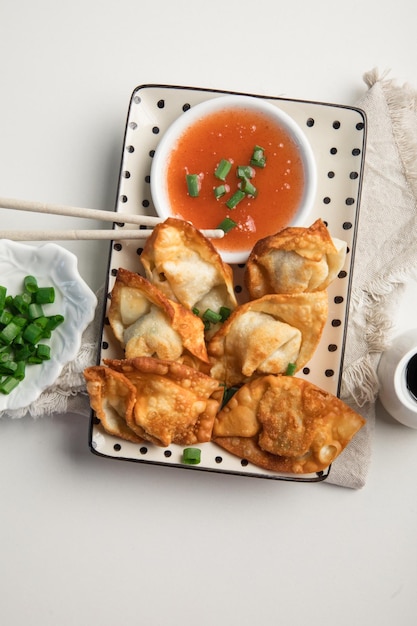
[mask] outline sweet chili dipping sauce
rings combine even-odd
[[[175,216],[190,221],[199,229],[216,228],[227,216],[238,224],[225,235],[224,239],[216,241],[216,247],[234,252],[252,247],[259,239],[279,231],[290,223],[296,212],[302,198],[305,179],[303,166],[297,147],[286,131],[263,114],[237,107],[234,111],[220,111],[198,121],[182,135],[170,159],[168,167],[168,192]],[[262,146],[267,161],[264,168],[254,167],[255,174],[251,181],[257,191],[256,197],[246,196],[233,210],[227,207],[226,202],[238,188],[237,166],[249,164],[255,146]],[[227,194],[217,200],[213,189],[224,183],[214,176],[214,172],[222,159],[228,160],[233,164],[224,182],[230,190]],[[200,188],[198,197],[193,197],[189,194],[186,181],[186,174],[198,174]]]

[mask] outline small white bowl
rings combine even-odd
[[[407,373],[409,364],[413,357],[417,358],[417,329],[411,329],[402,334],[394,339],[390,348],[382,354],[378,368],[378,376],[380,384],[379,398],[386,411],[395,419],[404,425],[417,429],[417,400],[413,395],[407,385]]]
[[[40,364],[27,367],[25,377],[9,395],[0,394],[0,411],[14,410],[26,407],[38,399],[41,393],[55,382],[65,365],[75,358],[81,346],[82,334],[93,318],[97,304],[97,298],[78,273],[77,258],[73,253],[54,243],[49,243],[38,246],[20,243],[0,238],[0,284],[6,287],[9,295],[16,295],[22,292],[23,280],[25,276],[32,275],[37,279],[39,286],[52,286],[55,290],[55,302],[44,307],[46,315],[62,314],[65,321],[53,331],[51,339],[46,341],[51,346],[51,359]]]
[[[317,183],[316,178],[316,164],[312,149],[305,135],[299,126],[289,115],[273,104],[263,98],[254,96],[227,95],[213,98],[191,107],[177,118],[164,133],[156,149],[152,163],[150,184],[153,202],[158,216],[164,219],[175,216],[170,203],[167,186],[167,173],[170,154],[185,131],[198,121],[219,111],[235,110],[241,108],[260,113],[269,117],[273,123],[278,125],[286,131],[298,148],[304,171],[305,183],[302,197],[295,216],[289,225],[296,226],[306,225],[307,218],[315,199]],[[247,260],[250,250],[232,251],[218,250],[226,263],[242,263]]]

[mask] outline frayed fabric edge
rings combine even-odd
[[[359,294],[352,294],[353,300],[365,306],[365,325],[366,329],[365,340],[368,347],[368,353],[344,368],[342,378],[341,397],[347,399],[352,398],[359,408],[368,403],[376,401],[379,391],[379,382],[377,374],[377,369],[380,356],[390,345],[392,340],[393,326],[391,311],[391,301],[397,294],[409,277],[412,268],[417,262],[417,250],[415,257],[415,263],[407,264],[407,267],[399,266],[383,274],[367,285],[366,289]]]
[[[394,139],[397,146],[399,155],[405,175],[414,197],[417,199],[417,169],[416,165],[417,159],[417,91],[408,84],[400,85],[393,79],[387,79],[390,70],[387,70],[380,74],[378,69],[376,67],[362,76],[365,83],[370,89],[379,82],[383,91],[390,114]]]
[[[353,400],[358,407],[364,407],[367,403],[376,401],[379,389],[379,385],[376,370],[368,354],[345,368],[342,377],[342,381],[341,398],[345,400]]]

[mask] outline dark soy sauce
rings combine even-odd
[[[406,382],[407,388],[415,401],[417,401],[417,354],[415,354],[410,360],[407,365],[406,370]]]

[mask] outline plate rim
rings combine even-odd
[[[129,117],[135,96],[141,91],[148,89],[155,89],[216,94],[242,95],[280,102],[295,103],[353,111],[359,114],[362,119],[363,130],[355,217],[353,231],[349,269],[348,285],[347,289],[348,303],[346,307],[340,362],[340,368],[337,385],[337,397],[340,397],[348,326],[354,268],[354,261],[356,249],[362,195],[367,139],[367,116],[365,111],[357,106],[315,100],[303,99],[230,90],[210,87],[192,86],[163,83],[144,83],[136,86],[131,92],[125,122],[122,144],[115,203],[113,211],[117,216],[118,210],[118,202],[122,180],[123,156],[128,131]],[[91,408],[88,433],[88,442],[90,451],[97,456],[114,460],[143,464],[164,466],[170,468],[187,469],[212,473],[233,475],[271,480],[308,483],[324,482],[330,474],[332,467],[332,463],[323,471],[309,475],[261,473],[257,474],[243,471],[239,471],[201,466],[190,466],[174,463],[165,463],[154,460],[117,456],[98,451],[93,444],[94,412]],[[107,295],[109,285],[113,243],[118,240],[116,234],[114,240],[109,242],[109,251],[107,259],[107,270],[104,288]],[[101,356],[103,326],[106,318],[106,307],[104,303],[102,312],[100,341],[98,346],[96,364],[100,364]],[[117,222],[112,227],[115,231]]]

